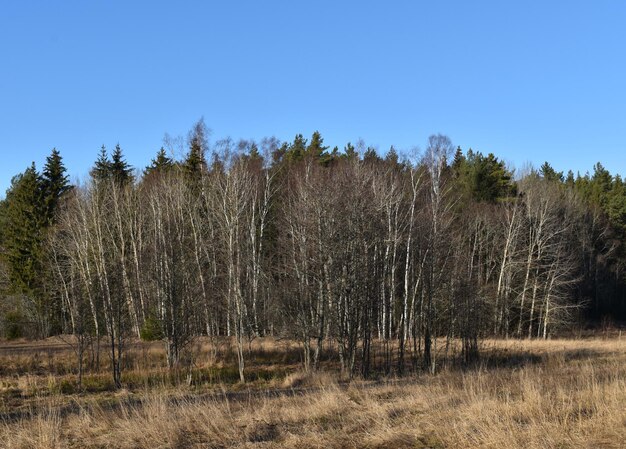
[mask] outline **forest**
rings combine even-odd
[[[72,185],[60,152],[54,148],[39,172],[34,163],[15,177],[0,204],[0,330],[7,339],[74,335],[82,371],[83,352],[92,347],[90,364],[109,359],[115,385],[120,388],[125,350],[133,339],[163,342],[169,368],[187,364],[190,344],[197,336],[234,338],[239,381],[246,382],[246,350],[255,338],[269,336],[293,340],[299,343],[304,370],[315,371],[330,353],[346,375],[367,378],[373,373],[398,374],[418,370],[437,372],[441,358],[459,341],[461,362],[471,363],[480,357],[480,341],[486,338],[540,339],[623,322],[626,318],[626,184],[598,162],[590,174],[558,173],[547,161],[540,167],[515,172],[497,156],[454,146],[448,136],[432,134],[421,150],[401,154],[392,147],[385,155],[361,142],[330,149],[317,131],[308,139],[298,134],[291,143],[269,138],[258,141],[223,139],[209,144],[209,131],[201,120],[192,126],[182,152],[162,147],[145,169],[130,167],[119,144],[110,152],[103,145],[87,178]]]

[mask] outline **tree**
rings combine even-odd
[[[355,147],[349,141],[344,148],[344,151],[342,156],[347,159],[357,159],[359,155]]]
[[[440,267],[445,263],[446,253],[442,248],[448,222],[449,205],[447,195],[449,191],[447,187],[444,172],[453,147],[449,137],[440,134],[429,136],[429,141],[426,151],[424,163],[429,175],[429,211],[430,228],[426,282],[426,312],[424,332],[424,363],[433,374],[436,368],[436,339],[432,339],[436,334],[435,325],[438,309],[436,302],[438,293],[442,287]]]
[[[23,173],[13,178],[11,186],[7,192],[5,218],[5,227],[3,233],[4,251],[2,255],[9,271],[10,291],[15,294],[24,295],[28,300],[31,307],[29,311],[36,320],[38,335],[45,336],[48,332],[48,326],[42,280],[44,252],[43,246],[45,231],[46,218],[41,186],[38,173],[34,163]]]
[[[309,157],[315,160],[320,160],[323,156],[328,147],[323,145],[323,139],[319,131],[315,131],[312,135],[311,140],[307,147],[306,146],[305,154]]]
[[[297,134],[292,142],[287,149],[285,156],[286,160],[290,162],[296,162],[300,161],[304,158],[307,153],[307,141],[302,134]],[[318,144],[322,144],[319,141]]]
[[[100,182],[110,178],[112,173],[111,166],[111,161],[108,156],[106,149],[106,147],[102,144],[98,157],[93,166],[90,172],[92,179],[97,182]]]
[[[173,159],[168,156],[164,148],[162,146],[154,158],[151,160],[151,164],[144,169],[144,178],[147,179],[156,176],[161,176],[168,173],[175,167],[175,163]]]
[[[133,168],[128,164],[124,158],[121,147],[117,144],[112,154],[111,161],[109,165],[110,176],[111,176],[115,183],[121,186],[125,186],[134,182]]]
[[[563,172],[556,172],[547,161],[541,166],[539,174],[546,180],[552,182],[563,182],[564,180]]]
[[[391,146],[385,157],[385,161],[393,166],[397,165],[399,162],[399,156],[394,146]]]
[[[66,169],[64,165],[59,151],[53,148],[51,155],[47,157],[46,162],[43,169],[41,178],[43,203],[45,218],[47,225],[51,225],[55,219],[55,213],[58,207],[60,198],[71,188],[66,173]]]
[[[202,118],[196,122],[189,133],[188,140],[188,144],[189,150],[183,164],[183,170],[188,179],[197,186],[202,175],[207,169],[205,154],[208,149],[208,136],[209,132]]]
[[[187,364],[191,341],[199,335],[232,337],[241,382],[246,380],[247,362],[246,343],[263,334],[298,339],[305,370],[318,369],[327,358],[333,358],[347,375],[368,377],[374,372],[403,375],[410,369],[434,371],[456,359],[469,364],[478,356],[480,337],[493,335],[545,338],[569,321],[584,300],[589,304],[585,317],[599,320],[603,315],[624,313],[625,276],[626,190],[623,180],[597,163],[592,177],[569,174],[564,182],[549,164],[518,179],[496,156],[468,150],[466,155],[444,135],[431,135],[423,157],[410,156],[401,160],[392,146],[384,160],[362,142],[328,152],[318,131],[307,141],[299,133],[292,143],[224,139],[215,143],[210,166],[206,161],[208,132],[200,120],[188,135],[189,150],[183,161],[177,163],[161,148],[137,184],[118,144],[110,158],[103,146],[86,185],[69,189],[61,155],[54,149],[40,177],[34,165],[15,178],[5,200],[0,202],[0,285],[6,298],[0,308],[5,324],[22,326],[33,323],[41,336],[50,334],[54,324],[76,336],[80,376],[83,350],[93,334],[97,367],[101,342],[105,341],[115,385],[120,388],[128,337],[148,330],[165,344],[167,365],[175,370]]]
[[[503,162],[501,161],[491,153],[485,157],[479,152],[475,152],[470,149],[467,153],[467,157],[463,158],[459,156],[457,147],[457,153],[455,156],[452,167],[465,194],[471,196],[477,201],[496,202],[498,199],[505,198],[515,193],[515,189],[512,183],[512,175],[506,168]]]
[[[382,161],[382,160],[378,155],[376,151],[373,147],[368,147],[365,153],[364,152],[363,160],[365,163],[369,163],[371,164],[376,163]]]

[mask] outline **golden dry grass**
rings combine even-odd
[[[173,402],[167,393],[146,393],[142,404],[129,405],[120,399],[120,407],[97,406],[64,416],[56,409],[53,397],[40,414],[0,425],[0,446],[8,448],[209,448],[213,447],[272,448],[341,448],[345,447],[388,448],[412,447],[417,448],[626,448],[626,339],[589,339],[583,340],[523,341],[489,341],[485,343],[484,365],[468,371],[449,370],[434,376],[424,376],[382,384],[354,383],[347,386],[336,383],[328,373],[318,376],[290,374],[277,387],[310,388],[294,395],[268,396],[250,395],[211,397],[198,402],[191,397]],[[511,364],[502,363],[510,355]]]

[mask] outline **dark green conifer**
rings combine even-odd
[[[291,162],[295,162],[299,161],[303,159],[306,153],[307,149],[307,141],[302,134],[297,134],[294,139],[293,143],[289,147],[286,154],[286,159]]]
[[[185,175],[189,181],[195,184],[199,183],[203,173],[207,170],[207,165],[205,157],[205,153],[207,149],[207,136],[208,132],[203,120],[201,118],[194,126],[190,132],[188,140],[189,142],[189,151],[182,165]]]
[[[552,182],[563,182],[564,180],[563,172],[558,172],[546,161],[541,167],[539,173],[543,179]]]
[[[104,181],[111,178],[111,161],[108,156],[105,145],[102,145],[97,159],[94,164],[93,168],[91,169],[90,174],[93,180],[97,182]]]
[[[355,148],[349,141],[344,148],[344,154],[343,156],[348,159],[358,158],[358,153]]]
[[[373,147],[368,147],[364,154],[363,159],[364,162],[367,163],[374,164],[379,162],[383,160],[378,156],[378,155],[376,151]]]
[[[54,147],[49,157],[47,157],[41,177],[41,183],[45,223],[50,224],[53,222],[60,198],[71,188],[66,173],[66,169],[59,151]]]
[[[113,180],[119,185],[124,185],[131,184],[134,180],[133,169],[124,158],[121,147],[118,142],[112,154],[110,166],[110,174]]]
[[[389,163],[390,163],[394,166],[398,165],[399,161],[399,156],[394,146],[392,145],[386,155],[385,160]]]
[[[41,186],[38,173],[33,163],[25,172],[13,178],[11,188],[7,191],[6,204],[5,229],[3,234],[4,248],[3,256],[9,270],[12,292],[35,297],[40,286],[41,274],[43,231],[46,220],[44,211]]]
[[[323,156],[328,147],[323,145],[323,139],[319,131],[315,131],[312,135],[311,140],[305,151],[308,156],[319,161]]]
[[[145,170],[145,175],[147,176],[158,173],[166,173],[170,171],[175,165],[174,160],[168,156],[165,150],[162,146],[158,152],[157,151],[156,157],[152,159],[151,163]]]

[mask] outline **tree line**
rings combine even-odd
[[[495,155],[454,148],[448,136],[431,135],[423,152],[401,156],[393,148],[384,156],[362,144],[329,149],[318,131],[309,140],[300,135],[283,144],[272,138],[260,142],[223,140],[209,146],[205,124],[200,120],[190,131],[184,156],[178,159],[162,147],[141,173],[128,164],[119,145],[110,153],[103,146],[84,184],[70,186],[60,152],[53,150],[40,174],[33,165],[14,178],[0,207],[0,274],[2,330],[7,337],[74,334],[80,344],[90,340],[110,359],[115,383],[120,386],[124,354],[129,337],[164,341],[168,366],[178,367],[191,340],[198,335],[234,337],[241,381],[245,381],[246,343],[259,336],[275,335],[300,341],[305,369],[317,369],[330,350],[346,373],[368,377],[373,370],[401,374],[408,369],[435,370],[459,344],[462,361],[476,360],[481,337],[545,338],[573,325],[625,318],[624,239],[626,235],[626,185],[598,163],[591,176],[557,173],[548,163],[516,176]]]

